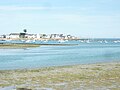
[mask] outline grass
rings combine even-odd
[[[37,69],[19,70],[1,70],[0,73],[0,87],[8,86],[13,85],[17,87],[17,88],[21,87],[22,88],[30,88],[34,90],[37,88],[51,88],[54,90],[71,90],[75,89],[84,90],[90,89],[94,90],[103,89],[118,90],[120,87],[120,63],[106,63],[104,64],[99,64],[81,65],[65,66],[53,67],[49,67]]]
[[[39,47],[41,45],[33,44],[0,44],[0,48],[30,48]]]

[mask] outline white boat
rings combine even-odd
[[[44,40],[43,42],[48,42],[48,40]]]
[[[116,40],[116,41],[113,42],[115,43],[120,43],[120,40]]]
[[[85,41],[82,40],[78,40],[82,43]]]
[[[105,40],[104,42],[107,43],[109,42]]]
[[[59,43],[63,43],[67,41],[64,40],[58,40]]]
[[[31,41],[31,40],[27,40],[26,43],[32,42]]]
[[[103,43],[103,41],[98,41],[99,43]]]
[[[27,40],[24,42],[29,43],[34,43],[36,41],[34,40]]]
[[[90,43],[90,40],[86,40],[86,43]]]

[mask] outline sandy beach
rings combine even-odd
[[[1,90],[10,87],[14,88],[14,90],[26,90],[22,88],[27,88],[29,90],[119,90],[120,86],[120,62],[113,62],[109,63],[101,63],[95,64],[77,65],[65,66],[49,67],[37,69],[33,69],[15,70],[0,70],[0,88]]]

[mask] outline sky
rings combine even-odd
[[[27,29],[28,34],[29,33],[47,33],[45,34],[58,33],[69,34],[74,35],[80,37],[99,38],[120,38],[120,0],[0,0],[0,35],[3,34],[8,34],[12,32],[12,33],[23,32],[23,29]]]

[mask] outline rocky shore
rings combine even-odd
[[[110,63],[102,63],[96,64],[78,65],[67,66],[49,67],[37,69],[33,69],[15,70],[0,70],[0,90],[8,90],[4,88],[8,88],[11,90],[50,90],[119,90],[120,88],[120,62],[114,62]],[[10,89],[11,88],[13,89]]]

